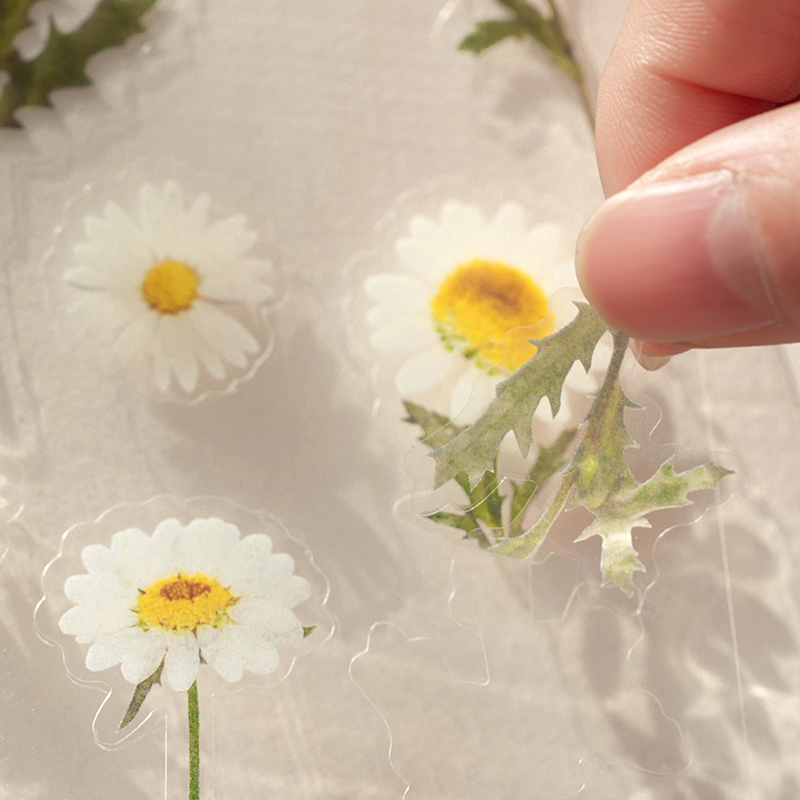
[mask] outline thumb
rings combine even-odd
[[[686,147],[605,202],[585,227],[578,245],[577,262],[578,276],[586,297],[611,326],[644,341],[696,346],[752,345],[800,340],[800,138],[800,104],[775,109],[718,131]]]

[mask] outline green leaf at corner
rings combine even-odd
[[[596,519],[582,532],[577,541],[581,541],[597,534],[603,538],[602,570],[604,583],[614,582],[629,593],[632,589],[632,572],[645,570],[632,545],[631,535],[634,528],[648,528],[652,526],[645,516],[653,511],[684,507],[691,504],[689,493],[702,490],[713,489],[722,478],[732,473],[728,470],[710,463],[701,465],[681,473],[675,473],[673,459],[664,462],[652,477],[642,484],[635,481],[608,497],[596,511]]]
[[[136,686],[133,697],[119,726],[118,731],[123,729],[134,720],[151,689],[156,684],[160,684],[162,671],[164,666],[163,660],[154,673]]]
[[[8,55],[5,66],[9,79],[0,96],[0,126],[19,127],[13,113],[21,107],[31,105],[50,106],[49,94],[58,89],[83,86],[90,83],[85,71],[88,60],[94,55],[108,48],[124,44],[130,37],[144,30],[140,19],[154,4],[157,0],[100,0],[92,16],[74,32],[63,34],[51,26],[47,45],[38,57],[30,61],[24,61],[14,52]]]
[[[310,635],[316,630],[317,626],[313,625],[314,626],[303,626],[303,636],[304,638]]]
[[[532,444],[532,418],[540,401],[547,396],[554,415],[559,410],[564,381],[573,364],[578,360],[588,371],[595,347],[607,328],[601,318],[586,304],[577,303],[578,315],[572,322],[548,338],[537,341],[538,351],[534,357],[498,386],[496,396],[478,421],[432,453],[436,463],[436,487],[442,485],[462,472],[466,472],[471,486],[476,486],[484,473],[492,469],[495,457],[502,440],[509,431],[513,431],[521,453],[526,457]]]
[[[459,50],[478,54],[509,37],[521,38],[530,34],[528,29],[521,21],[513,20],[488,20],[477,22],[474,30],[463,39],[459,45]]]

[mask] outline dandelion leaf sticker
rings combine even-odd
[[[602,571],[604,583],[614,582],[627,592],[632,591],[632,576],[635,571],[644,569],[633,547],[631,536],[634,527],[646,528],[651,526],[645,516],[652,511],[689,505],[688,493],[713,488],[729,471],[711,464],[702,465],[682,473],[675,473],[672,459],[665,462],[649,480],[641,485],[633,476],[624,457],[624,450],[634,444],[627,432],[624,422],[624,409],[636,407],[624,394],[616,379],[603,386],[588,421],[586,431],[569,469],[574,470],[575,492],[569,507],[584,506],[595,514],[596,518],[582,533],[578,541],[597,535],[603,538]]]
[[[61,33],[51,25],[47,45],[40,55],[31,61],[24,61],[13,48],[7,35],[0,38],[0,72],[5,71],[9,77],[0,97],[0,126],[21,127],[14,117],[15,111],[24,106],[50,106],[49,94],[55,90],[88,85],[90,81],[85,73],[87,62],[94,55],[108,48],[123,44],[132,36],[145,30],[140,19],[154,4],[157,0],[100,0],[95,11],[80,28],[68,34]]]
[[[582,506],[595,514],[595,519],[578,537],[578,542],[598,534],[603,540],[601,567],[604,583],[616,583],[629,594],[633,588],[633,573],[644,569],[633,546],[631,536],[633,529],[651,527],[646,515],[653,511],[690,505],[688,493],[713,487],[731,471],[709,464],[702,465],[681,473],[675,473],[672,458],[663,463],[651,478],[640,484],[632,474],[625,459],[624,451],[635,444],[625,428],[624,415],[627,408],[638,408],[624,395],[618,379],[620,366],[627,347],[627,337],[617,332],[615,336],[614,353],[606,377],[588,416],[581,441],[548,507],[536,523],[520,536],[503,540],[493,547],[494,551],[521,558],[531,555],[538,547],[562,511]]]
[[[537,354],[506,380],[498,385],[496,395],[482,416],[472,425],[432,452],[436,465],[435,486],[440,486],[465,471],[471,487],[476,486],[485,472],[492,470],[496,454],[502,440],[508,432],[513,431],[522,456],[528,456],[532,443],[532,418],[541,400],[547,396],[554,415],[558,412],[561,402],[561,393],[567,375],[575,362],[579,361],[588,371],[595,347],[607,328],[601,318],[586,304],[577,303],[578,315],[573,321],[550,337],[537,341]]]
[[[691,504],[687,494],[696,491],[714,488],[720,480],[732,472],[712,464],[704,464],[681,473],[675,473],[672,458],[660,466],[656,474],[642,484],[634,483],[609,496],[598,509],[593,509],[597,514],[596,520],[582,532],[577,541],[583,540],[597,534],[603,538],[602,571],[604,583],[614,582],[626,591],[631,592],[633,572],[644,569],[632,545],[631,536],[633,528],[647,528],[652,527],[645,516],[652,511],[681,507]]]

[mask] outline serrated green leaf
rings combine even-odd
[[[154,673],[136,686],[133,697],[117,730],[120,731],[130,724],[138,713],[147,696],[152,688],[156,684],[160,684],[164,664],[163,659],[161,663]]]
[[[634,528],[648,528],[652,526],[645,516],[653,511],[683,507],[692,503],[687,494],[696,491],[714,488],[720,480],[732,471],[711,464],[704,464],[681,473],[675,473],[673,458],[663,463],[652,477],[642,484],[636,482],[608,496],[596,512],[596,519],[582,533],[576,541],[581,541],[598,534],[603,540],[602,570],[604,583],[615,582],[628,592],[632,587],[632,573],[637,570],[644,570],[632,546],[631,535]]]
[[[27,105],[50,106],[49,94],[58,89],[88,85],[90,81],[85,73],[86,64],[92,56],[108,48],[124,44],[131,36],[144,31],[140,18],[155,4],[156,0],[100,0],[96,10],[82,26],[72,33],[62,34],[51,25],[48,42],[42,53],[32,61],[24,61],[14,52],[9,53],[5,66],[9,79],[0,97],[0,126],[20,127],[13,115],[16,110]]]
[[[572,365],[578,360],[588,371],[595,347],[607,328],[601,318],[585,303],[577,303],[578,315],[572,322],[548,338],[536,341],[538,351],[535,356],[496,388],[496,396],[480,418],[450,441],[432,452],[436,464],[435,486],[439,487],[463,471],[467,474],[470,486],[475,486],[485,472],[491,470],[501,441],[509,431],[513,431],[521,453],[526,457],[532,444],[532,417],[539,403],[544,397],[548,398],[554,415],[560,407],[563,384]]]
[[[33,23],[28,20],[28,11],[35,0],[0,0],[0,72],[8,69],[9,59],[14,52],[13,42],[18,33]]]
[[[465,514],[461,514],[449,512],[437,512],[426,515],[426,518],[434,522],[453,528],[463,530],[469,537],[475,530],[480,527],[473,518]]]
[[[407,413],[405,421],[419,426],[423,433],[419,439],[433,448],[441,447],[465,429],[454,424],[447,417],[408,400],[404,400],[403,403]]]
[[[475,29],[462,40],[458,47],[459,50],[471,52],[478,54],[509,37],[521,38],[529,34],[527,27],[517,20],[484,20],[476,23]]]

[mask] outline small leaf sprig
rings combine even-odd
[[[14,47],[13,42],[18,33],[30,24],[27,15],[34,0],[6,0],[0,4],[0,74],[5,72],[7,79],[0,95],[0,127],[20,128],[20,124],[14,115],[16,111],[25,106],[38,106],[51,107],[50,94],[57,89],[90,85],[90,81],[85,72],[88,60],[94,55],[108,48],[121,45],[134,35],[145,30],[141,20],[144,14],[155,4],[156,0],[100,0],[91,16],[72,33],[60,33],[50,21],[47,45],[38,56],[28,61],[24,60]]]
[[[544,14],[527,0],[496,0],[502,7],[511,13],[511,17],[478,21],[473,31],[462,40],[459,46],[460,50],[479,54],[507,38],[532,39],[543,48],[555,66],[574,82],[579,92],[582,104],[593,128],[594,113],[586,82],[584,70],[575,55],[573,46],[567,34],[563,19],[554,0],[545,0],[550,15]]]

